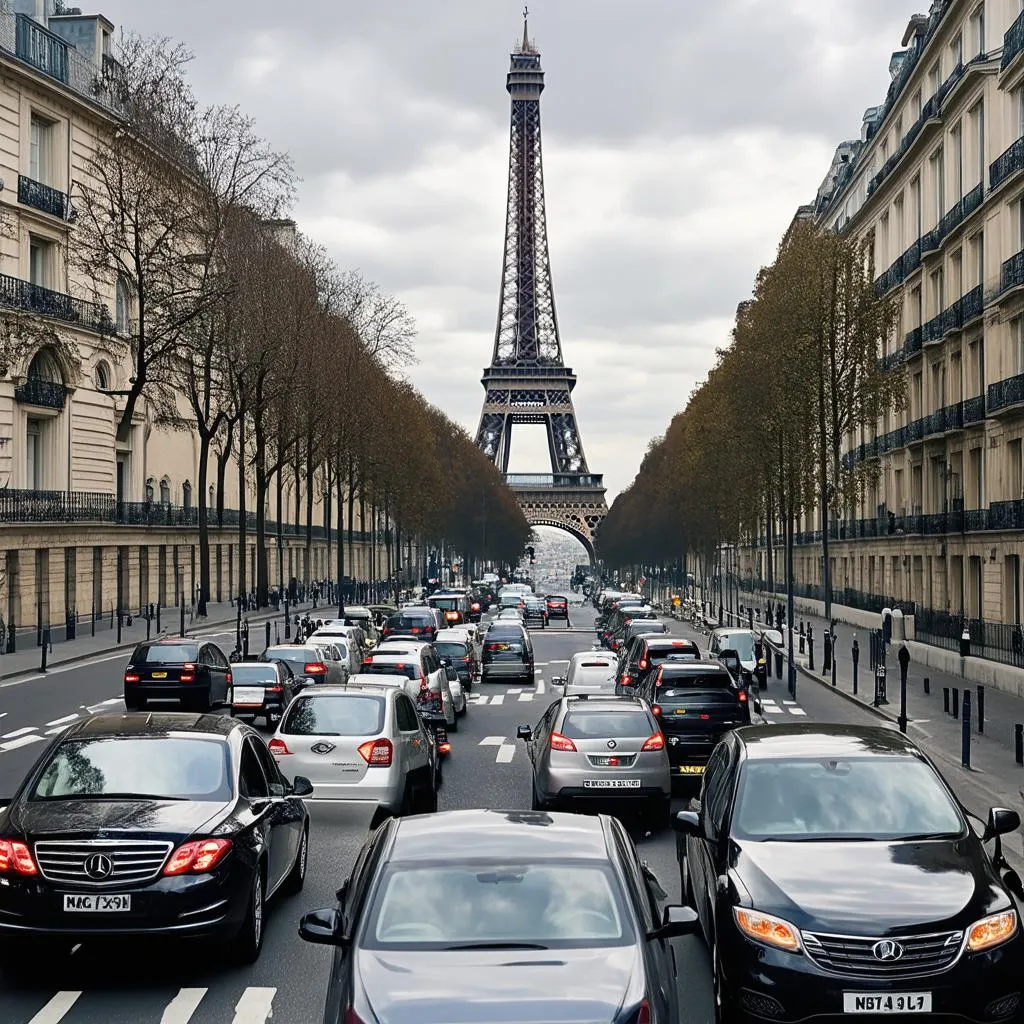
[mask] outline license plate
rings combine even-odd
[[[844,993],[844,1013],[852,1014],[863,1013],[875,1014],[932,1013],[932,995],[929,991],[915,993]]]
[[[261,706],[264,701],[265,691],[260,688],[251,688],[235,687],[233,702],[236,706],[242,705]]]
[[[635,789],[641,787],[641,779],[586,779],[584,782],[584,788],[597,789]]]
[[[705,770],[705,766],[701,765],[683,765],[678,767],[678,772],[681,774],[694,775],[699,775],[703,774]]]
[[[153,672],[151,675],[153,679],[165,679],[169,676],[167,672]]]
[[[79,895],[65,894],[64,899],[64,912],[126,912],[131,910],[131,895]]]
[[[675,715],[683,715],[687,714],[687,709],[675,709],[674,712]]]

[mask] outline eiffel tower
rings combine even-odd
[[[531,524],[557,527],[572,534],[584,544],[593,561],[595,530],[608,511],[602,476],[589,473],[571,395],[578,378],[563,362],[550,268],[543,180],[540,103],[545,80],[538,51],[529,39],[525,10],[522,43],[512,55],[506,86],[511,96],[510,150],[503,275],[501,283],[498,322],[491,364],[481,378],[486,393],[475,443],[499,467]],[[513,424],[542,424],[546,426],[551,468],[551,474],[508,474]]]

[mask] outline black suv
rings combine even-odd
[[[658,667],[665,663],[699,660],[700,656],[699,648],[694,641],[666,636],[642,635],[633,638],[620,653],[616,677],[616,694],[634,694],[632,687],[641,685],[648,673],[656,674]]]
[[[389,617],[382,631],[384,638],[394,635],[421,637],[424,642],[432,643],[436,637],[438,630],[437,621],[433,608],[417,606],[407,608]]]
[[[215,643],[198,641],[187,637],[175,637],[143,642],[136,647],[124,672],[123,686],[125,707],[129,711],[142,710],[148,700],[177,700],[185,710],[207,711],[215,704],[231,705],[232,672],[228,658]]]
[[[534,685],[534,652],[528,631],[523,627],[515,623],[501,621],[493,624],[484,637],[483,645],[481,681],[485,683],[496,680],[521,680],[530,685]]]

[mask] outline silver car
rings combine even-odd
[[[260,657],[260,661],[281,661],[286,663],[296,679],[305,684],[344,685],[347,676],[343,664],[331,658],[324,658],[320,645],[306,644],[282,644],[267,648]]]
[[[553,677],[551,686],[562,688],[562,694],[566,696],[576,693],[605,693],[614,695],[614,682],[617,660],[614,654],[604,651],[593,651],[574,654],[570,660],[565,677]]]
[[[648,703],[637,698],[587,695],[565,696],[551,705],[536,727],[520,725],[516,736],[525,741],[533,767],[533,810],[549,810],[565,804],[612,798],[636,800],[659,824],[667,822],[671,796],[671,771],[664,737]]]
[[[304,691],[289,706],[269,746],[283,774],[290,780],[305,775],[313,785],[312,799],[378,805],[383,812],[398,815],[435,812],[437,807],[436,764],[432,739],[409,696],[399,687],[371,686],[325,687]]]

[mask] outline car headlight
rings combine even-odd
[[[794,926],[782,919],[745,908],[733,908],[736,924],[744,935],[756,941],[787,951],[798,952],[802,947],[798,931]]]
[[[1018,920],[1016,911],[1011,909],[982,919],[973,924],[968,931],[967,946],[968,950],[972,952],[984,951],[999,945],[1013,937],[1017,931]]]

